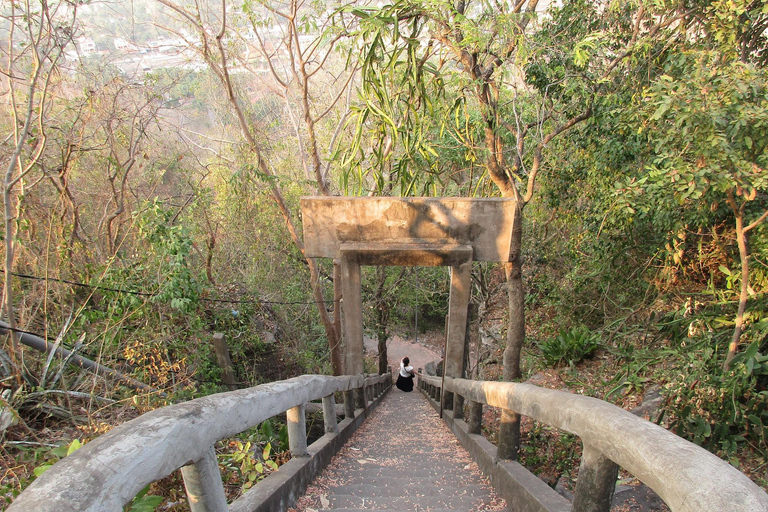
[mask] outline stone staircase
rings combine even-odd
[[[469,455],[427,402],[417,391],[406,393],[393,389],[369,418],[358,430],[292,510],[307,512],[314,510],[330,510],[341,512],[376,510],[439,512],[446,511],[507,511],[506,503],[493,490]]]

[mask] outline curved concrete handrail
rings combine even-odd
[[[216,441],[236,435],[290,409],[335,393],[378,384],[392,377],[385,375],[367,378],[362,375],[337,377],[309,375],[241,390],[217,394],[154,410],[121,425],[94,440],[56,464],[28,487],[8,508],[8,512],[35,511],[119,511],[147,485],[168,475],[176,469],[203,459]]]
[[[676,512],[768,511],[768,494],[738,470],[708,451],[675,435],[663,428],[602,400],[522,383],[475,381],[445,377],[445,390],[462,396],[468,400],[510,410],[579,436],[585,446],[597,451],[634,475],[651,488]],[[442,378],[427,376],[419,377],[430,386],[440,387]]]

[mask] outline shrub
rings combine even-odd
[[[574,327],[569,330],[561,329],[559,335],[544,342],[539,344],[539,346],[547,366],[555,366],[563,364],[573,365],[595,352],[599,346],[599,334],[593,332],[584,325]]]
[[[701,352],[689,353],[684,365],[680,367],[674,379],[666,384],[664,392],[666,397],[664,414],[671,429],[680,436],[713,451],[720,451],[726,455],[734,455],[741,444],[748,443],[764,456],[768,456],[768,375],[768,355],[759,353],[759,341],[754,341],[748,348],[733,359],[731,369],[726,372],[722,371],[721,364],[710,347]]]

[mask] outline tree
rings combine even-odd
[[[307,180],[313,179],[318,191],[326,195],[331,192],[327,166],[323,165],[317,130],[318,123],[332,113],[352,80],[353,72],[345,73],[335,81],[338,88],[324,105],[320,106],[312,101],[311,95],[320,90],[311,82],[319,78],[329,78],[325,72],[338,37],[328,39],[321,35],[306,44],[304,36],[319,20],[301,1],[292,0],[279,4],[271,3],[249,2],[244,5],[242,12],[230,13],[224,0],[218,13],[202,12],[199,4],[193,11],[168,0],[159,0],[193,29],[198,41],[188,41],[189,48],[195,48],[222,85],[229,105],[235,117],[248,151],[248,163],[269,187],[271,194],[281,213],[295,246],[304,254],[304,246],[294,217],[280,187],[279,179],[265,149],[269,136],[261,133],[249,115],[250,103],[249,98],[233,75],[235,65],[254,72],[253,78],[259,75],[252,69],[255,64],[268,66],[272,80],[268,82],[258,79],[258,83],[266,84],[286,101],[288,114],[293,123]],[[334,374],[342,374],[340,343],[341,339],[338,301],[335,300],[335,319],[331,318],[322,290],[318,265],[313,258],[305,258],[310,274],[310,286],[327,336]],[[242,56],[250,54],[250,43],[243,35],[249,33],[255,37],[261,58],[252,61]],[[299,126],[293,113],[291,100],[298,96],[304,127]],[[280,37],[267,39],[265,34],[269,25],[282,32]],[[209,20],[218,26],[215,33],[210,29]],[[276,19],[264,18],[262,8]],[[335,138],[341,126],[340,121],[332,138]],[[340,279],[334,279],[334,286],[340,285]]]
[[[518,210],[511,244],[510,261],[505,264],[509,299],[509,317],[504,362],[504,380],[516,380],[521,377],[520,358],[525,335],[524,298],[521,257],[523,209],[535,198],[539,176],[547,170],[546,163],[552,143],[591,117],[596,99],[609,95],[623,83],[633,64],[631,57],[685,17],[685,9],[653,8],[644,5],[570,1],[542,16],[536,0],[489,3],[404,0],[380,9],[353,7],[346,9],[360,19],[359,37],[364,41],[362,105],[356,119],[359,127],[369,122],[382,133],[376,137],[381,149],[372,151],[372,168],[389,159],[400,158],[392,167],[401,185],[418,179],[418,169],[424,169],[428,181],[440,180],[439,157],[434,150],[435,134],[448,132],[463,148],[466,159],[482,162],[484,174],[466,185],[477,191],[482,180],[489,179],[500,196],[516,199]],[[519,416],[507,413],[502,418],[499,451],[500,458],[515,458],[519,441]],[[410,186],[399,189],[406,196],[418,188]],[[359,171],[360,159],[347,158]],[[404,161],[417,168],[411,173]]]
[[[13,288],[14,254],[16,249],[17,220],[19,215],[20,197],[24,195],[25,191],[39,183],[40,178],[30,179],[48,144],[48,114],[54,86],[60,77],[58,70],[66,49],[72,41],[77,11],[77,6],[68,2],[29,1],[23,2],[11,2],[6,5],[2,18],[7,30],[7,44],[3,49],[2,73],[5,77],[10,106],[10,118],[8,122],[8,133],[4,140],[9,141],[11,145],[3,179],[4,227],[4,277],[3,310],[11,330],[12,347],[9,352],[14,364],[13,371],[19,385],[23,361],[16,328]]]
[[[749,292],[749,263],[748,234],[768,218],[768,203],[765,197],[768,183],[768,72],[738,60],[725,64],[719,56],[711,52],[692,51],[679,54],[667,68],[668,74],[663,75],[648,88],[640,111],[644,117],[643,128],[647,131],[655,156],[646,173],[631,184],[631,188],[644,196],[638,201],[645,208],[653,208],[671,199],[682,208],[685,220],[696,224],[709,217],[705,210],[715,210],[726,204],[734,221],[741,273],[739,299],[733,334],[724,363],[726,371],[737,350],[744,327],[744,318]]]

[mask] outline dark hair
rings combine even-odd
[[[410,362],[408,357],[404,357],[403,360],[404,365],[407,366],[409,365],[409,361]]]

